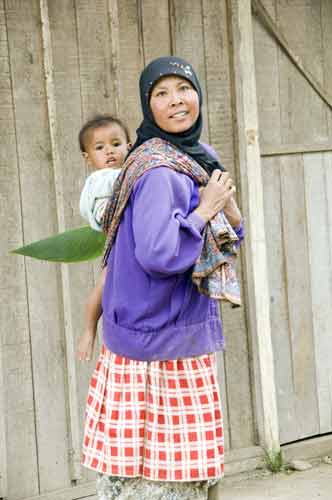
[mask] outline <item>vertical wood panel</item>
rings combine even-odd
[[[274,359],[277,384],[277,392],[278,412],[280,423],[280,437],[281,443],[291,441],[297,434],[298,424],[293,389],[293,371],[290,347],[289,313],[288,309],[284,246],[283,221],[281,202],[280,158],[265,158],[263,162],[264,194],[264,212],[266,220],[265,224],[267,237],[267,243],[269,278],[271,322],[273,334]]]
[[[243,193],[243,212],[248,221],[247,228],[247,235],[244,255],[247,285],[246,291],[248,327],[250,331],[252,350],[254,357],[253,363],[254,381],[253,387],[256,403],[256,411],[255,415],[260,444],[272,455],[279,451],[279,426],[277,410],[273,352],[272,346],[267,258],[264,210],[262,166],[260,156],[258,129],[257,94],[254,64],[254,47],[252,17],[250,0],[239,1],[235,0],[229,3],[230,8],[232,37],[234,60],[233,76],[234,98],[237,112],[236,135],[238,141],[236,152],[242,184],[241,188]]]
[[[262,25],[261,21],[254,17],[255,63],[257,86],[257,92],[259,119],[261,142],[273,144],[279,144],[281,140],[280,131],[280,110],[279,87],[279,67],[278,65],[279,59],[278,55],[280,50],[275,40],[266,30]],[[275,19],[275,0],[264,1],[264,5],[273,19]]]
[[[58,115],[62,125],[64,133],[61,137],[61,143],[65,144],[69,137],[73,139],[73,130],[69,130],[66,121],[67,112],[65,103],[61,97],[61,87],[67,85],[70,75],[66,72],[75,71],[76,82],[80,85],[81,101],[82,106],[79,112],[78,93],[78,88],[72,89],[72,111],[75,118],[81,113],[83,119],[75,131],[75,142],[79,130],[84,122],[96,113],[111,113],[118,114],[120,97],[118,95],[121,84],[119,73],[119,68],[122,63],[119,57],[119,39],[118,4],[117,0],[98,0],[92,3],[87,0],[74,0],[74,12],[64,3],[63,8],[67,10],[67,16],[74,23],[73,16],[76,15],[76,33],[73,25],[70,32],[73,38],[73,62],[68,58],[61,60],[64,67],[64,73],[56,75],[56,82],[59,87],[58,102]],[[80,307],[73,311],[76,328],[76,340],[83,333],[84,315],[84,308],[89,290],[100,274],[100,263],[98,259],[93,264],[85,263],[71,270],[71,289],[75,302]],[[76,361],[77,378],[79,382],[79,413],[82,422],[81,431],[81,439],[83,435],[84,414],[89,381],[93,371],[100,349],[101,330],[99,326],[93,359],[87,363]],[[71,198],[75,205],[73,213],[78,212],[80,193],[84,184],[84,180],[79,172],[83,173],[83,159],[74,165],[73,176],[79,179],[79,186],[75,187],[75,192],[71,193]],[[61,16],[54,5],[53,16],[59,25],[57,31],[58,44],[55,55],[59,66],[64,46],[61,42]],[[94,472],[81,467],[81,475],[88,480],[92,480],[95,476]],[[72,221],[81,225],[86,223],[78,214]],[[66,164],[70,169],[70,149],[64,159]],[[77,38],[77,47],[74,41],[75,34]],[[86,175],[92,173],[87,170]],[[67,197],[69,193],[66,187]],[[68,221],[70,216],[68,212]]]
[[[142,42],[142,37],[139,29],[138,22],[139,14],[136,0],[118,0],[119,41],[120,53],[119,59],[120,63],[119,68],[119,110],[120,116],[129,126],[132,139],[135,139],[135,132],[142,119],[139,92],[139,75],[144,66],[144,62]]]
[[[208,96],[207,106],[210,143],[218,152],[222,162],[236,179],[234,157],[233,126],[232,103],[229,54],[230,48],[228,33],[228,24],[226,2],[225,0],[203,0],[202,20],[204,33],[204,56],[206,68],[206,89]]]
[[[54,197],[54,183],[51,159],[51,148],[44,83],[41,24],[39,5],[36,0],[31,2],[28,11],[25,7],[25,1],[6,1],[10,53],[13,84],[14,105],[16,112],[16,127],[22,195],[22,207],[25,242],[37,240],[57,231],[56,208]],[[42,492],[63,487],[70,484],[68,461],[67,424],[66,401],[64,386],[64,350],[62,306],[58,268],[52,264],[26,259],[28,288],[34,385],[40,490]]]
[[[308,236],[306,226],[306,212],[304,186],[303,156],[294,156],[281,158],[281,185],[286,271],[290,333],[290,348],[292,360],[292,385],[294,402],[296,409],[297,433],[293,435],[293,440],[319,433],[319,420],[317,404],[313,330],[312,318],[310,279],[308,247]]]
[[[8,446],[6,434],[6,423],[7,407],[4,392],[4,386],[5,388],[4,379],[5,381],[4,374],[3,351],[2,341],[0,341],[0,440],[1,444],[0,451],[0,498],[6,497],[8,492],[7,483],[7,477],[8,473],[7,468],[7,464]]]
[[[72,480],[80,479],[80,441],[78,407],[78,396],[76,371],[75,362],[75,340],[73,319],[72,314],[73,312],[71,290],[70,274],[69,265],[61,264],[60,269],[62,288],[63,314],[66,349],[67,385],[68,406],[69,418],[69,436],[70,448],[67,453],[70,458],[71,466],[70,476]],[[68,180],[66,174],[67,172],[63,170],[59,152],[58,135],[58,125],[56,105],[53,69],[53,58],[49,17],[48,6],[46,0],[40,0],[40,7],[42,26],[43,56],[43,64],[45,72],[46,93],[47,101],[47,111],[49,122],[49,127],[54,178],[56,204],[57,208],[58,229],[62,233],[66,228],[66,215],[64,198],[66,194],[65,189]]]
[[[289,60],[285,54],[280,51],[280,62],[279,66],[280,74],[282,139],[284,143],[308,143],[328,141],[328,133],[326,119],[325,105],[315,92]],[[280,0],[277,4],[277,13],[278,21],[292,47],[310,66],[311,71],[320,83],[323,79],[322,62],[321,16],[321,1],[306,0],[299,2],[291,2]]]
[[[307,214],[308,218],[308,241],[310,261],[310,268],[312,299],[312,313],[314,340],[314,347],[319,415],[320,433],[332,432],[332,366],[331,362],[332,356],[331,328],[332,322],[332,276],[331,243],[329,231],[329,219],[328,208],[331,201],[332,190],[329,184],[331,177],[332,158],[330,154],[310,154],[304,156],[304,166]]]
[[[62,176],[61,191],[58,196],[63,212],[63,224],[65,228],[76,227],[85,223],[79,213],[79,196],[86,176],[85,165],[80,155],[77,137],[82,124],[82,101],[86,103],[87,97],[81,95],[80,73],[74,1],[60,0],[56,4],[52,1],[48,3],[52,46],[54,93],[57,126],[56,133],[59,162],[57,166],[59,172]],[[94,360],[90,363],[81,363],[75,360],[74,350],[77,339],[83,332],[84,305],[89,290],[93,285],[93,267],[88,263],[66,266],[68,284],[64,289],[64,294],[68,293],[71,306],[67,313],[71,327],[71,337],[67,337],[67,365],[74,376],[68,376],[69,388],[71,388],[71,404],[74,409],[70,412],[71,418],[70,432],[76,434],[75,445],[69,450],[71,461],[75,466],[72,477],[76,479],[81,475],[86,479],[92,479],[95,475],[86,469],[79,466],[83,428],[85,404],[89,380],[93,369]],[[99,352],[98,341],[95,350],[95,358]],[[77,382],[74,384],[75,375]],[[79,415],[74,415],[77,410]]]
[[[77,34],[79,46],[80,77],[82,92],[83,114],[84,120],[96,113],[111,113],[116,112],[115,93],[114,83],[112,79],[112,41],[110,36],[108,10],[108,4],[107,0],[96,0],[92,2],[88,0],[74,0],[77,20]]]
[[[331,30],[332,22],[332,2],[329,0],[321,0],[321,20],[322,42],[322,54],[324,73],[323,86],[331,96],[332,92],[332,80],[331,76],[332,72],[332,28]],[[332,135],[332,114],[331,110],[326,107],[326,111],[328,123],[328,135],[331,139]]]
[[[206,72],[204,52],[204,36],[202,22],[202,8],[201,1],[192,2],[191,0],[170,0],[172,16],[171,25],[172,30],[173,50],[174,54],[187,60],[192,64],[198,76],[202,88],[203,102],[203,129],[201,141],[210,143],[209,131],[208,111],[208,101],[206,87]]]
[[[142,31],[144,54],[144,58],[145,66],[153,59],[158,57],[170,55],[171,51],[170,23],[169,12],[169,0],[160,0],[157,2],[154,0],[139,0],[141,7],[142,23],[141,27]]]
[[[227,13],[225,1],[214,0],[210,1],[204,0],[202,17],[204,33],[207,90],[209,98],[208,102],[209,132],[211,143],[220,153],[221,161],[231,173],[234,179],[238,178],[235,171],[234,156],[232,104],[229,59],[229,43],[227,29]],[[245,316],[245,303],[242,308],[232,309],[225,303],[222,308],[223,327],[226,340],[225,369],[223,384],[227,383],[227,403],[229,443],[231,448],[248,447],[254,443],[252,416],[253,417],[249,370],[247,330]],[[238,265],[238,274],[241,280],[242,272],[241,265]],[[244,292],[241,296],[244,300]]]
[[[15,498],[27,497],[38,493],[38,466],[36,448],[35,415],[31,358],[28,301],[26,286],[25,263],[21,257],[9,255],[10,250],[23,244],[23,233],[21,211],[21,199],[17,152],[15,122],[11,81],[10,60],[7,33],[5,3],[0,1],[0,134],[2,145],[0,149],[1,193],[0,198],[1,248],[0,271],[1,276],[0,287],[0,322],[1,326],[0,355],[2,361],[0,381],[1,397],[4,406],[0,419],[1,446],[0,457],[0,496]]]

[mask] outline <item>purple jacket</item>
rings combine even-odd
[[[224,343],[218,305],[216,301],[200,294],[191,279],[191,269],[201,251],[203,243],[201,233],[205,222],[198,216],[192,213],[199,203],[199,188],[188,176],[176,172],[166,167],[159,167],[145,173],[137,182],[124,213],[115,242],[108,260],[108,269],[103,295],[103,336],[106,347],[113,352],[137,360],[156,360],[175,359],[195,356],[224,349]],[[236,230],[242,240],[242,225]]]

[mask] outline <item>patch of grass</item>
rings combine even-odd
[[[267,469],[271,471],[272,473],[276,473],[280,472],[285,469],[285,465],[283,459],[281,451],[275,451],[271,450],[273,451],[265,451],[265,462]]]

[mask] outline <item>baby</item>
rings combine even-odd
[[[79,143],[82,154],[93,173],[87,178],[80,197],[80,213],[89,223],[92,228],[98,231],[102,230],[102,218],[109,198],[112,192],[114,184],[126,157],[131,147],[130,139],[128,130],[121,120],[110,115],[97,115],[83,126],[79,134]],[[106,275],[106,268],[104,268],[96,285],[90,294],[86,305],[84,333],[78,340],[77,349],[77,355],[80,360],[90,360],[92,356],[97,329],[98,321],[102,313],[101,301],[103,288]]]

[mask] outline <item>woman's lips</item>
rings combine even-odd
[[[171,115],[170,114],[170,118],[182,118],[188,115],[188,111],[179,111],[175,113]]]

